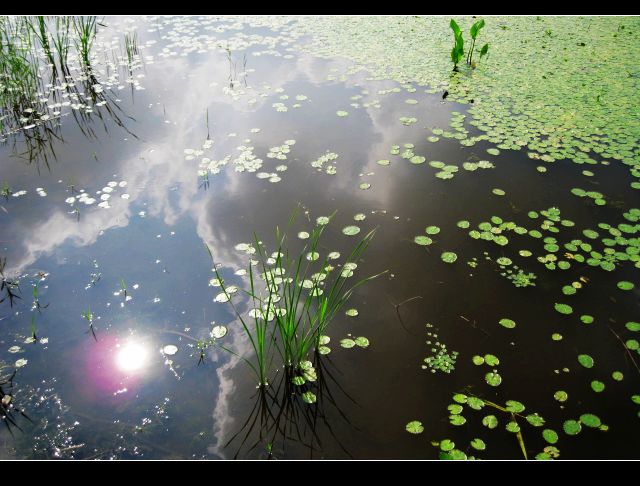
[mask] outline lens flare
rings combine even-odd
[[[133,372],[138,371],[144,368],[148,362],[149,354],[148,349],[140,343],[126,343],[118,346],[118,350],[116,354],[116,364],[121,371],[128,372]]]

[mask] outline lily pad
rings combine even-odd
[[[452,252],[443,252],[441,256],[442,261],[446,263],[453,263],[457,260],[457,256],[456,253]]]
[[[361,231],[359,227],[351,225],[346,227],[342,229],[343,234],[347,235],[348,236],[352,236],[357,235]]]
[[[516,327],[516,323],[512,320],[507,318],[504,318],[499,321],[499,324],[506,328],[511,329],[512,329]]]
[[[560,303],[555,303],[554,307],[557,312],[564,315],[569,315],[573,313],[573,308],[570,306],[566,304]]]
[[[414,242],[419,245],[422,246],[427,246],[431,244],[432,244],[433,240],[427,236],[421,235],[414,237]]]
[[[599,417],[593,414],[584,414],[580,416],[580,422],[584,425],[591,428],[599,428],[601,425],[601,421]]]
[[[559,438],[557,433],[554,430],[550,429],[544,429],[542,435],[543,433],[543,437],[547,443],[552,444],[556,444]]]
[[[563,423],[563,428],[564,432],[568,435],[578,435],[581,431],[582,428],[580,423],[578,421],[572,420],[568,420]]]
[[[407,431],[408,432],[412,434],[420,434],[424,431],[424,427],[421,421],[411,421],[405,427]]]
[[[502,381],[502,380],[501,376],[496,372],[498,371],[492,371],[494,372],[490,372],[485,375],[485,381],[491,386],[496,387],[500,385]]]
[[[578,361],[583,367],[587,368],[591,368],[594,366],[594,362],[593,358],[589,355],[585,354],[580,354],[578,357]]]
[[[347,338],[343,339],[340,342],[341,347],[349,349],[354,347],[356,344],[354,340]]]
[[[487,415],[489,416],[485,416],[482,420],[482,424],[490,429],[495,429],[498,425],[498,420],[495,415]]]
[[[471,447],[479,451],[482,451],[486,449],[486,445],[484,441],[483,440],[479,438],[475,438],[470,442]]]

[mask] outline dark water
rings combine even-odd
[[[0,358],[29,360],[15,377],[15,399],[34,423],[18,416],[17,423],[24,431],[0,430],[1,458],[267,458],[266,444],[273,443],[273,458],[437,458],[439,451],[430,442],[449,438],[470,455],[471,438],[480,437],[488,444],[480,458],[521,458],[515,435],[503,430],[508,418],[490,409],[464,411],[467,423],[459,428],[448,423],[448,407],[453,393],[468,390],[501,405],[508,399],[526,404],[527,412],[538,412],[560,436],[561,458],[638,458],[639,448],[637,407],[629,398],[639,391],[639,376],[608,327],[629,338],[623,324],[638,317],[638,293],[616,290],[616,281],[632,280],[636,273],[631,264],[609,273],[583,265],[551,273],[533,258],[519,258],[515,248],[542,252],[543,241],[511,234],[507,248],[470,238],[455,222],[468,219],[473,227],[495,215],[533,229],[527,211],[558,207],[576,226],[557,235],[560,242],[581,237],[581,230],[599,222],[622,223],[621,212],[638,204],[626,182],[627,170],[615,165],[597,168],[592,182],[580,174],[584,167],[560,161],[540,175],[524,152],[505,152],[493,158],[483,142],[469,148],[444,138],[430,143],[426,127],[447,127],[451,111],[465,111],[439,96],[406,92],[377,96],[377,91],[396,87],[397,83],[326,81],[326,75],[345,61],[326,61],[295,51],[293,58],[251,55],[256,47],[233,53],[233,60],[253,71],[234,80],[236,88],[270,86],[268,98],[250,94],[235,102],[221,88],[229,85],[229,61],[223,51],[154,59],[141,72],[144,90],[119,90],[120,123],[106,113],[103,121],[76,124],[70,115],[62,118],[48,168],[41,157],[29,162],[15,156],[25,150],[22,138],[12,138],[0,148],[0,181],[29,193],[0,201],[0,242],[9,273],[21,275],[22,301],[0,304]],[[199,366],[193,339],[206,337],[213,322],[231,325],[227,342],[248,350],[228,307],[211,301],[218,290],[207,285],[214,273],[203,243],[208,243],[228,283],[239,285],[243,280],[232,272],[246,266],[234,245],[252,240],[254,232],[272,243],[276,226],[284,227],[295,206],[302,209],[292,234],[313,228],[309,220],[338,211],[323,238],[326,249],[348,253],[354,242],[340,233],[361,212],[363,230],[379,228],[358,269],[367,274],[389,272],[356,291],[349,305],[360,310],[357,319],[341,315],[331,324],[332,353],[321,358],[321,389],[316,406],[287,395],[281,373],[263,397],[247,367],[222,351],[211,351]],[[208,187],[197,174],[199,158],[185,160],[184,148],[198,148],[210,134],[215,144],[205,155],[217,160],[232,152],[248,138],[266,173],[286,163],[281,183],[256,178],[255,174],[234,172],[233,163],[209,178]],[[459,166],[467,160],[490,158],[497,168],[470,172],[461,169],[452,180],[439,180],[429,165],[414,165],[388,152],[392,144],[415,143],[414,153]],[[431,354],[425,324],[431,323],[448,349],[460,352],[454,373],[442,374],[420,369],[423,359]],[[111,182],[127,181],[110,198],[111,208],[80,205],[80,217],[63,201],[72,195],[68,182],[93,194]],[[536,287],[516,288],[486,259],[504,256],[537,275]],[[595,323],[584,325],[553,310],[553,302],[570,300],[561,294],[561,287],[585,276],[591,282],[570,299],[576,312],[595,316]],[[562,433],[562,421],[596,413],[610,427],[607,432],[585,428],[577,438]],[[490,388],[483,379],[489,368],[472,364],[471,357],[488,353],[499,356],[500,387]],[[618,203],[600,208],[569,193],[573,186],[599,191]],[[318,172],[308,164],[329,150],[339,154],[336,176]],[[545,447],[541,430],[522,423],[523,436],[530,458]],[[372,342],[368,349],[342,349],[337,342],[349,333],[366,336]],[[370,94],[358,102],[380,98],[381,108],[350,108],[351,97],[368,88]],[[296,139],[286,161],[265,158],[269,148]],[[423,248],[412,242],[428,225],[439,225],[434,244]],[[47,275],[39,285],[41,314],[31,310],[30,284]],[[37,314],[37,335],[48,343],[21,344],[31,333],[31,314]],[[495,412],[501,423],[494,431],[481,426],[481,417]],[[426,431],[419,436],[404,431],[409,420],[422,420]],[[592,370],[579,366],[576,356],[589,353],[597,362]],[[440,261],[442,251],[456,251],[459,260],[451,266]],[[164,39],[139,28],[141,42],[152,37],[158,52]],[[287,113],[277,113],[272,104],[289,94]],[[90,308],[94,315],[95,340],[82,316]],[[176,356],[164,357],[158,350],[171,343],[179,348]],[[589,385],[594,378],[607,384],[604,393],[594,393]],[[406,128],[398,122],[400,116],[415,116],[419,123]],[[567,390],[570,399],[562,404],[553,399],[554,391]],[[503,316],[518,322],[511,330],[497,324]],[[297,93],[308,97],[298,109],[290,108]],[[121,279],[126,282],[131,301],[118,293]],[[610,378],[615,369],[625,373],[622,383]],[[130,350],[135,364],[122,360],[122,350]],[[10,354],[7,349],[18,343],[24,353]],[[506,197],[491,194],[492,187],[506,190]],[[551,333],[562,333],[564,340],[551,341]],[[391,159],[391,166],[381,167],[376,160]],[[336,110],[349,110],[348,117],[336,117]],[[477,269],[465,262],[478,258]],[[258,102],[247,105],[246,98],[256,97]]]

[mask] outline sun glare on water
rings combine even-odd
[[[149,357],[148,349],[143,345],[139,343],[126,343],[118,346],[118,350],[116,354],[116,363],[119,369],[126,372],[133,372],[141,370],[147,365]]]

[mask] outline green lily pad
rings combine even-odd
[[[440,449],[445,452],[450,451],[455,448],[455,443],[452,441],[448,439],[444,439],[444,440],[440,442]]]
[[[461,415],[450,415],[449,418],[451,424],[456,426],[460,426],[465,424],[466,423],[466,419]]]
[[[303,401],[308,404],[312,404],[316,402],[317,399],[315,394],[310,391],[308,391],[304,393],[303,392],[302,397]]]
[[[631,290],[634,288],[634,284],[631,282],[625,281],[621,281],[617,283],[617,287],[621,290],[622,290],[626,291]]]
[[[360,232],[360,228],[352,225],[353,226],[348,226],[344,228],[343,227],[342,233],[348,236],[352,236],[356,235]]]
[[[564,315],[569,315],[573,313],[573,308],[570,306],[566,304],[559,303],[555,303],[554,307],[557,312]]]
[[[420,434],[424,431],[424,427],[422,423],[419,421],[411,421],[405,427],[407,431],[408,432],[412,434]]]
[[[498,425],[498,420],[495,415],[486,415],[482,420],[482,424],[486,427],[490,429],[495,429]]]
[[[640,323],[636,322],[627,322],[625,325],[625,326],[629,331],[636,332],[640,332]]]
[[[414,242],[419,245],[422,246],[427,246],[433,243],[433,240],[427,236],[421,235],[414,237]]]
[[[533,426],[538,427],[544,425],[545,421],[542,417],[535,413],[534,414],[530,414],[526,416],[526,420]]]
[[[591,368],[594,366],[594,362],[593,358],[589,355],[585,354],[580,354],[578,357],[578,361],[583,367],[587,368]]]
[[[457,255],[453,252],[443,252],[441,256],[442,261],[446,263],[454,263],[457,259]]]
[[[354,347],[356,344],[354,340],[347,338],[343,339],[340,342],[341,347],[349,349]]]
[[[602,382],[597,380],[593,380],[591,383],[591,387],[594,392],[599,393],[605,390],[605,384]]]
[[[525,406],[521,402],[513,400],[508,400],[506,403],[506,407],[504,408],[510,412],[516,413],[520,413],[525,410]]]
[[[462,394],[457,394],[453,395],[453,400],[458,403],[463,404],[467,403],[467,401],[468,397],[466,395]]]
[[[485,406],[485,402],[481,399],[476,397],[469,397],[467,403],[469,407],[475,410],[480,410]]]
[[[425,230],[426,233],[430,235],[435,235],[439,233],[440,232],[440,228],[436,226],[428,226]]]
[[[458,404],[450,404],[447,408],[451,415],[458,415],[462,412],[464,408],[460,405]]]
[[[568,420],[563,423],[563,428],[564,432],[568,435],[578,435],[581,431],[582,428],[580,423],[578,421],[572,420]]]
[[[365,337],[360,336],[362,337],[357,337],[355,340],[355,344],[360,347],[365,348],[369,346],[370,344],[369,340]]]
[[[482,451],[486,449],[486,445],[484,441],[483,440],[479,438],[475,438],[470,442],[471,447],[479,451]]]
[[[565,402],[568,398],[568,396],[567,392],[561,390],[554,393],[554,397],[557,401],[561,402]]]
[[[484,360],[488,366],[495,367],[493,366],[498,366],[500,363],[499,359],[495,356],[491,354],[487,354],[484,356]]]
[[[516,326],[515,320],[514,322],[513,320],[506,318],[504,318],[499,321],[499,324],[506,328],[511,329],[515,328]]]
[[[591,428],[599,428],[601,425],[601,421],[599,417],[593,414],[584,414],[580,416],[580,422],[584,425]]]
[[[501,376],[496,372],[498,371],[492,371],[494,372],[490,372],[485,375],[485,381],[491,386],[496,387],[500,385],[502,381],[502,380]]]
[[[558,434],[553,430],[551,429],[544,429],[542,433],[544,438],[547,443],[552,444],[556,444],[559,438]]]
[[[517,422],[513,421],[511,421],[507,423],[505,428],[506,428],[507,431],[514,433],[520,432],[520,427]]]

